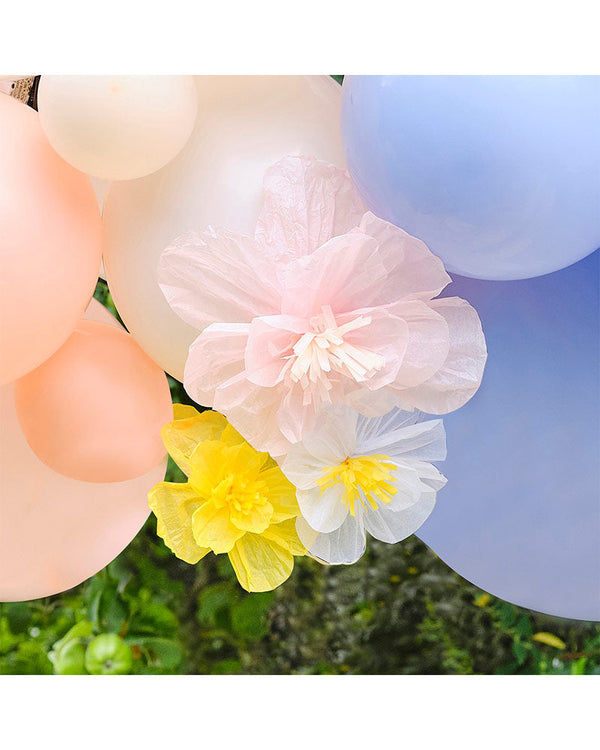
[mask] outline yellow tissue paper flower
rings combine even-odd
[[[157,519],[157,533],[178,558],[194,565],[211,550],[216,554],[227,553],[241,586],[248,591],[255,592],[272,590],[286,580],[292,572],[295,556],[306,553],[296,534],[295,520],[299,513],[295,488],[268,454],[256,451],[221,415],[213,411],[198,412],[194,407],[174,404],[174,420],[162,428],[161,433],[166,449],[189,479],[186,483],[159,482],[149,493],[149,504]]]

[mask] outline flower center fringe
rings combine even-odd
[[[264,508],[268,504],[265,495],[266,485],[264,481],[256,480],[247,482],[233,474],[229,474],[212,489],[210,498],[217,508],[228,507],[232,515],[249,515]]]
[[[342,502],[348,507],[352,516],[356,514],[356,501],[358,500],[365,510],[379,508],[378,503],[388,503],[397,492],[392,472],[395,467],[389,456],[381,454],[353,458],[349,457],[339,464],[333,467],[327,467],[323,469],[324,476],[316,481],[322,493],[327,489],[343,482],[345,486]]]
[[[357,382],[366,381],[384,366],[385,362],[384,358],[363,347],[356,346],[344,340],[344,336],[350,332],[367,326],[372,322],[370,317],[361,315],[352,321],[338,326],[331,307],[325,306],[322,315],[312,319],[311,323],[315,330],[302,335],[293,348],[295,358],[290,370],[290,375],[293,382],[300,383],[305,390],[304,405],[317,401],[332,402],[329,393],[333,386],[328,376],[333,371],[351,378]]]

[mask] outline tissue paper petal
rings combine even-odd
[[[392,224],[377,217],[368,211],[362,219],[358,227],[361,232],[377,240],[379,247],[379,252],[385,263],[391,270],[400,266],[403,273],[391,275],[386,283],[398,298],[405,297],[430,299],[436,296],[452,281],[446,272],[442,261],[429,250],[425,243]]]
[[[196,402],[205,406],[214,406],[215,390],[244,371],[244,354],[247,340],[248,324],[212,324],[191,344],[184,372],[184,384],[187,392]]]
[[[315,487],[305,490],[298,490],[297,494],[298,502],[302,516],[314,530],[324,533],[329,533],[339,528],[348,516],[348,506],[343,502],[345,491],[344,484],[338,484],[325,489],[322,493],[320,487]]]
[[[248,532],[237,542],[229,554],[229,558],[241,586],[249,592],[259,592],[272,590],[288,579],[294,567],[294,557],[288,545],[280,544],[266,538],[265,534],[259,536]]]
[[[337,529],[329,533],[316,533],[303,518],[299,517],[295,523],[300,540],[311,554],[329,564],[354,564],[363,554],[366,547],[366,538],[364,526],[360,519],[359,515],[353,517],[348,515],[345,522]]]
[[[202,501],[194,490],[186,483],[176,483],[160,482],[149,492],[149,503],[150,507],[157,517],[157,533],[164,541],[166,545],[181,559],[191,564],[195,564],[211,550],[200,547],[196,542],[192,532],[191,521],[193,514],[200,506]]]
[[[335,314],[341,314],[365,307],[370,307],[395,301],[398,297],[382,298],[380,291],[382,283],[387,277],[388,271],[377,253],[377,241],[359,232],[353,232],[331,239],[312,254],[281,267],[281,278],[286,292],[282,300],[282,313],[303,318],[309,318],[322,312],[323,306],[330,306]]]
[[[177,238],[160,256],[158,270],[159,285],[170,306],[184,321],[201,331],[211,323],[237,323],[250,322],[254,317],[279,312],[280,293],[273,268],[264,259],[264,254],[254,239],[223,230],[210,227],[202,233],[187,233]]]
[[[423,461],[440,461],[446,459],[446,446],[445,431],[441,419],[421,421],[424,417],[419,411],[410,412],[395,409],[382,417],[374,419],[358,418],[356,432],[356,450],[362,455],[384,453],[394,460],[416,459]]]
[[[386,543],[396,543],[408,537],[421,527],[433,510],[436,502],[436,494],[432,492],[422,492],[418,501],[406,509],[396,510],[388,506],[381,507],[377,513],[364,513],[364,520],[365,529],[375,538]]]
[[[447,359],[449,350],[449,327],[443,315],[433,309],[431,302],[426,303],[419,300],[405,300],[388,307],[389,311],[404,320],[407,326],[408,334],[406,349],[403,355],[401,366],[393,384],[395,388],[411,387],[424,382],[436,373]]]
[[[288,156],[266,170],[264,181],[264,205],[257,224],[256,239],[272,252],[274,259],[288,261],[311,253],[333,237],[345,234],[358,225],[365,211],[365,207],[347,173],[325,162],[294,156]]]
[[[281,433],[277,424],[277,411],[283,397],[277,388],[262,388],[250,383],[242,373],[222,384],[215,392],[214,408],[226,414],[230,422],[245,438],[249,443],[259,450],[265,450],[273,456],[284,455],[290,444]]]
[[[225,417],[215,412],[206,412],[199,414],[194,407],[174,404],[174,421],[168,423],[161,428],[161,436],[166,449],[182,471],[189,477],[191,470],[190,458],[199,442],[205,440],[218,440],[227,424]]]
[[[447,358],[439,370],[425,382],[409,390],[401,392],[401,396],[418,409],[435,414],[444,414],[457,409],[465,404],[476,392],[480,386],[487,357],[487,350],[480,319],[474,308],[461,298],[453,297],[430,301],[430,305],[438,313],[444,317],[448,325],[450,346]]]

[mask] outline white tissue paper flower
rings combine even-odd
[[[434,508],[437,492],[446,483],[446,479],[431,462],[446,459],[445,431],[441,419],[430,419],[419,411],[408,412],[397,409],[380,418],[367,418],[343,405],[334,405],[322,410],[317,418],[316,428],[303,441],[292,446],[282,465],[282,470],[297,489],[297,497],[302,516],[296,522],[299,538],[312,556],[330,564],[352,564],[362,556],[366,545],[366,532],[383,542],[395,543],[411,535],[422,525]]]

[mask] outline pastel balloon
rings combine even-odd
[[[599,251],[567,269],[527,281],[493,282],[454,277],[451,292],[467,299],[479,312],[487,342],[488,358],[481,388],[464,408],[443,417],[447,435],[448,454],[442,470],[449,481],[438,497],[437,507],[417,535],[458,573],[492,594],[519,605],[556,616],[600,621],[600,504],[599,500],[600,412],[600,255]]]
[[[146,473],[164,459],[165,451],[160,434],[160,427],[173,418],[169,386],[163,371],[144,353],[129,334],[100,322],[83,321],[59,350],[38,368],[17,382],[15,388],[15,403],[21,427],[29,445],[39,459],[56,472],[80,481],[95,482],[116,482],[128,480]]]
[[[181,150],[191,134],[197,114],[197,101],[193,77],[188,76],[41,76],[37,100],[42,125],[51,144],[63,158],[78,169],[90,175],[111,180],[128,180],[141,177],[156,171],[173,159]]]
[[[93,187],[101,214],[103,207],[104,199],[108,188],[109,182],[95,177],[89,177]],[[99,277],[105,280],[105,271],[103,262],[101,262],[99,273]]]
[[[376,214],[423,240],[444,262],[448,270],[468,277],[503,280],[529,278],[559,270],[585,257],[600,246],[600,82],[598,76],[351,76],[344,78],[342,126],[348,168],[366,204]]]
[[[104,199],[108,188],[109,182],[99,178],[94,177],[90,177],[90,181],[94,190],[101,214],[103,209]]]
[[[253,234],[262,203],[264,170],[289,153],[310,155],[343,167],[344,159],[339,128],[341,89],[336,82],[326,76],[207,76],[196,78],[199,116],[193,133],[185,148],[173,162],[151,176],[128,183],[111,183],[104,204],[105,245],[104,264],[110,289],[117,308],[128,329],[147,353],[169,373],[181,381],[188,348],[198,333],[171,310],[158,286],[156,275],[159,255],[182,231],[203,229],[210,224],[238,232]]]
[[[14,401],[14,384],[0,387],[0,419],[2,426],[0,433],[0,601],[19,601],[49,596],[71,588],[102,569],[124,549],[143,525],[149,513],[147,494],[153,485],[165,478],[166,460],[161,461],[144,475],[124,482],[95,484],[77,481],[56,473],[40,462],[29,447],[18,422]],[[92,300],[85,318],[99,320],[120,329],[120,325],[102,305]]]
[[[88,178],[74,169],[56,154],[47,141],[34,110],[8,96],[0,96],[0,294],[0,384],[15,380],[38,366],[64,343],[82,317],[94,291],[101,259],[102,227],[97,201]]]

